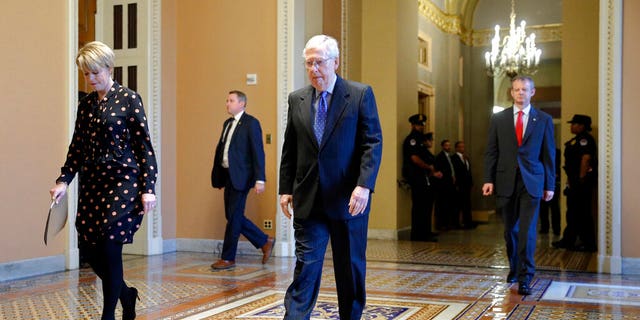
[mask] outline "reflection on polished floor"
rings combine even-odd
[[[533,295],[524,297],[517,294],[517,284],[506,284],[507,270],[499,224],[489,223],[470,231],[458,230],[441,233],[439,243],[414,243],[407,241],[370,240],[368,246],[368,301],[363,319],[640,319],[640,276],[602,275],[592,273],[595,255],[550,248],[551,235],[539,237],[538,271],[532,283]],[[216,257],[212,254],[180,252],[148,257],[125,256],[126,280],[139,289],[141,298],[136,307],[139,319],[282,319],[283,294],[291,280],[294,258],[273,257],[264,267],[260,262],[260,256],[239,256],[237,268],[214,272],[209,267]],[[100,282],[88,268],[0,283],[0,319],[98,319],[101,308]],[[335,289],[331,259],[326,259],[321,292],[313,319],[337,319]]]

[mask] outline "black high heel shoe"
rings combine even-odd
[[[140,300],[139,294],[137,289],[133,287],[129,287],[129,293],[127,299],[120,300],[123,308],[122,319],[125,320],[132,320],[136,318],[136,313],[135,308],[136,300]]]

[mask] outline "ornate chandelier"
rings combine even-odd
[[[495,34],[491,41],[491,51],[485,52],[485,58],[488,75],[494,77],[502,76],[504,74],[512,78],[519,74],[534,74],[537,70],[538,65],[541,53],[540,49],[536,48],[535,41],[535,34],[531,33],[527,38],[525,30],[526,22],[522,20],[519,27],[515,28],[515,0],[511,0],[511,5],[510,24],[509,35],[505,36],[501,44],[499,32],[500,28],[499,24],[495,26]]]

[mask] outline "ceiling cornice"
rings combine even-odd
[[[429,0],[418,0],[418,7],[419,13],[432,22],[441,30],[446,33],[453,34],[461,34],[461,20],[459,16],[455,15],[450,15],[445,13],[439,8]]]
[[[472,19],[473,13],[468,11],[468,9],[475,9],[478,0],[469,0],[464,3],[464,14],[466,17],[463,25],[463,18],[458,15],[453,15],[445,13],[430,0],[418,0],[418,7],[419,13],[443,32],[458,35],[461,42],[469,46],[489,46],[494,33],[494,29],[473,30],[470,26]],[[528,33],[535,32],[536,36],[536,43],[562,41],[562,24],[549,24],[542,25],[528,26],[526,29]],[[509,28],[502,28],[501,33],[505,35]]]
[[[548,24],[546,25],[527,26],[526,29],[527,33],[535,33],[536,37],[534,42],[538,43],[553,42],[562,40],[562,24]],[[484,29],[482,30],[474,30],[471,35],[472,43],[467,45],[476,47],[485,46],[491,46],[491,40],[495,33],[495,29]],[[501,35],[505,35],[509,32],[508,28],[501,28],[500,31]]]

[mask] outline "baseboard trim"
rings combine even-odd
[[[629,275],[639,275],[640,273],[640,258],[622,258],[622,274]]]
[[[402,229],[397,230],[389,229],[368,229],[368,239],[381,240],[390,240],[409,239],[411,227],[407,227]]]
[[[176,241],[176,251],[197,252],[212,253],[216,257],[220,257],[224,240],[204,239],[196,239],[178,238]],[[249,241],[238,241],[237,255],[262,255],[262,251],[260,249],[256,249]]]
[[[162,250],[163,254],[176,252],[177,250],[177,240],[175,239],[163,239],[163,246]]]
[[[14,280],[51,273],[58,272],[66,270],[65,265],[65,255],[60,255],[8,262],[0,264],[0,282]]]

